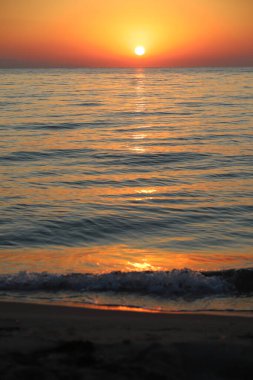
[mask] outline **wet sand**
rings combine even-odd
[[[0,302],[0,378],[4,380],[21,379],[94,379],[206,379],[251,379],[253,371],[253,317],[182,314],[154,314],[142,312],[137,312],[88,309],[72,307]]]

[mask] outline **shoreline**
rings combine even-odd
[[[168,316],[179,315],[198,315],[213,316],[236,317],[240,317],[253,318],[253,310],[199,310],[194,311],[190,310],[168,310],[156,308],[149,308],[134,306],[116,305],[94,304],[81,303],[69,302],[63,302],[59,301],[55,302],[39,301],[35,301],[30,299],[26,301],[24,300],[20,301],[16,300],[6,300],[0,299],[0,308],[2,304],[8,304],[35,305],[49,307],[64,307],[75,310],[77,309],[84,310],[104,311],[119,312],[123,313],[126,312],[132,313],[155,314],[163,314]]]
[[[4,379],[36,378],[41,379],[82,379],[86,378],[97,379],[125,379],[130,376],[134,379],[201,379],[205,378],[220,379],[250,379],[253,368],[252,358],[253,336],[253,328],[252,317],[177,313],[154,313],[113,310],[102,310],[77,307],[6,302],[0,302],[0,372]]]

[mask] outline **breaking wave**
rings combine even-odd
[[[203,297],[209,295],[219,295],[248,294],[253,292],[253,269],[235,269],[220,271],[199,272],[188,269],[178,270],[175,269],[170,271],[153,271],[131,272],[114,272],[99,274],[83,274],[79,273],[65,274],[53,274],[45,272],[40,273],[22,272],[11,274],[4,274],[0,275],[0,291],[39,291],[54,292],[58,291],[97,292],[114,292],[118,293],[125,292],[133,294],[140,294],[157,295],[163,297]]]

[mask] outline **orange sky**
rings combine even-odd
[[[0,0],[0,67],[33,66],[43,67],[54,66],[58,67],[103,66],[115,67],[142,66],[167,67],[182,66],[253,66],[253,0],[98,0]],[[146,46],[146,55],[138,58],[134,53],[134,48],[138,45]]]

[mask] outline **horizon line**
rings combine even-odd
[[[249,69],[253,69],[253,64],[251,65],[234,65],[230,66],[226,65],[211,65],[189,66],[0,66],[0,69],[7,69],[5,70],[12,69],[235,69],[240,68]]]

